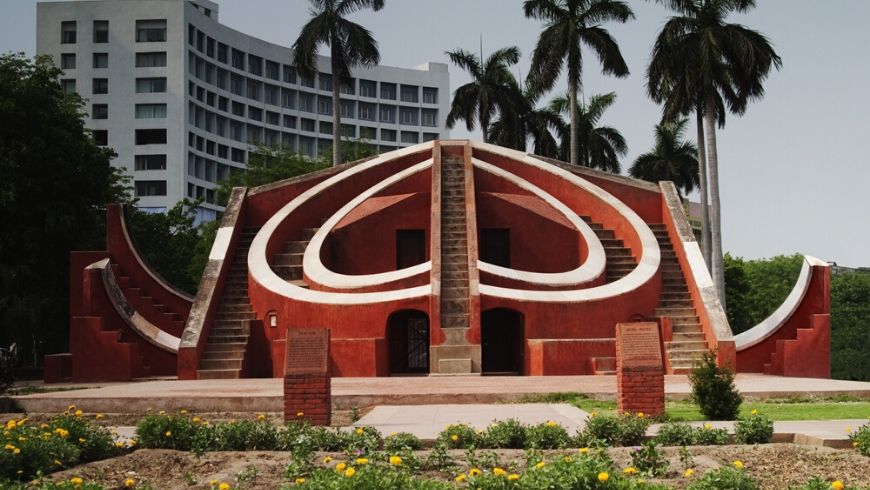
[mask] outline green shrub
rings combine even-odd
[[[747,417],[741,417],[734,425],[735,435],[736,441],[746,444],[762,444],[770,442],[774,433],[773,423],[768,417],[753,410],[751,414]]]
[[[832,490],[832,485],[824,480],[817,476],[813,476],[802,486],[797,488],[796,490]]]
[[[346,452],[357,452],[366,453],[377,450],[383,445],[383,438],[379,431],[375,428],[366,426],[353,429],[344,437],[344,448]]]
[[[648,417],[624,414],[618,417],[610,416],[593,415],[586,419],[585,428],[576,435],[575,442],[580,447],[591,447],[603,445],[614,446],[631,446],[638,445],[644,439],[646,431],[651,422]]]
[[[449,448],[466,448],[478,445],[478,438],[474,429],[466,424],[449,424],[439,435],[436,441],[444,444]]]
[[[14,383],[14,373],[17,362],[15,354],[9,350],[0,348],[0,394],[5,393]]]
[[[705,473],[699,478],[691,483],[687,488],[689,490],[756,490],[759,488],[757,482],[746,474],[742,469],[738,469],[731,467],[723,467],[716,470],[709,471]]]
[[[297,476],[292,478],[302,478],[296,482],[302,488],[308,488],[338,490],[376,489],[397,490],[446,490],[454,488],[450,483],[415,476],[402,464],[397,466],[387,461],[370,460],[363,465],[352,459],[347,462],[335,464],[328,468],[315,469],[308,477]]]
[[[654,441],[647,441],[640,447],[631,452],[632,466],[642,473],[652,477],[660,477],[664,475],[668,469],[669,463]]]
[[[728,431],[722,427],[721,429],[713,428],[711,425],[705,424],[705,426],[695,429],[693,434],[694,438],[694,445],[723,445],[727,444],[729,440]]]
[[[400,432],[398,433],[393,433],[384,439],[384,449],[389,452],[397,452],[405,450],[418,450],[422,448],[422,442],[419,437],[413,434],[405,432]]]
[[[550,421],[529,427],[526,432],[527,439],[526,443],[529,448],[536,449],[557,449],[567,447],[570,442],[570,438],[565,428],[555,422]]]
[[[680,422],[674,423],[664,423],[660,428],[655,439],[659,444],[667,446],[689,446],[695,444],[695,429],[687,423]]]
[[[692,386],[692,400],[698,404],[701,412],[708,420],[734,420],[737,416],[742,399],[734,384],[734,373],[727,369],[718,367],[715,354],[711,352],[706,352],[703,357],[693,368],[689,374],[689,380]]]
[[[504,421],[498,421],[490,425],[490,426],[481,437],[481,445],[488,448],[500,448],[521,449],[526,447],[527,443],[527,433],[529,429],[527,426],[514,419],[509,419]]]
[[[141,447],[153,449],[175,449],[185,451],[189,451],[193,449],[196,434],[200,425],[187,416],[179,415],[149,415],[141,419],[136,429],[136,435]]]
[[[641,414],[634,415],[630,414],[623,414],[619,419],[619,425],[620,429],[619,436],[619,443],[623,446],[632,446],[640,444],[644,440],[646,432],[652,421]]]
[[[857,449],[860,454],[870,457],[870,422],[858,428],[857,430],[850,433],[849,438],[852,442],[853,446]]]

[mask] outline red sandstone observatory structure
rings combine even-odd
[[[329,372],[334,376],[387,376],[399,374],[513,374],[530,375],[613,374],[616,368],[616,324],[648,321],[658,325],[665,372],[685,373],[702,353],[715,349],[719,363],[741,371],[794,376],[829,377],[829,272],[826,263],[808,257],[795,290],[771,317],[744,334],[733,336],[675,189],[670,182],[655,184],[548,160],[488,144],[465,141],[433,141],[257,188],[233,190],[195,299],[175,291],[144,265],[129,240],[120,207],[109,208],[106,251],[71,253],[70,353],[46,357],[46,381],[122,380],[153,375],[177,375],[179,379],[284,377],[287,329],[329,328]]]

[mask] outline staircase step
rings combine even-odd
[[[240,369],[199,369],[197,372],[197,379],[236,379],[240,378]]]
[[[468,314],[443,314],[441,318],[441,327],[445,329],[467,329],[469,325]]]
[[[209,335],[208,342],[211,343],[247,343],[248,335]]]
[[[305,249],[310,241],[288,241],[285,247],[285,253],[304,253]]]
[[[707,344],[703,340],[699,341],[676,341],[666,342],[666,345],[669,352],[682,351],[702,351],[707,348]]]
[[[218,313],[215,319],[217,321],[224,321],[247,320],[251,320],[256,319],[256,314],[252,311],[223,311]]]
[[[243,358],[231,359],[223,358],[225,359],[204,359],[200,361],[200,370],[239,370],[242,368]]]
[[[243,342],[235,343],[231,343],[206,343],[204,349],[204,353],[223,353],[240,352],[244,352],[247,344]]]
[[[301,265],[304,254],[300,253],[282,253],[274,255],[274,263],[277,265]]]

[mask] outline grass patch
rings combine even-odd
[[[60,386],[56,387],[52,386],[34,385],[23,385],[9,388],[4,395],[8,396],[20,396],[41,393],[45,393],[69,391],[87,389],[90,387],[80,386]]]
[[[780,399],[771,399],[760,401],[744,401],[740,408],[740,416],[748,416],[752,410],[757,410],[775,421],[806,420],[862,419],[870,417],[870,400],[846,396],[827,398],[792,397]],[[598,400],[581,393],[551,393],[531,396],[521,399],[520,403],[567,403],[587,412],[596,412],[603,415],[616,415],[616,401]],[[697,406],[689,401],[667,401],[665,406],[666,418],[675,421],[700,421],[705,420]]]

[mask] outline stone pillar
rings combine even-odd
[[[636,413],[641,412],[646,415],[657,416],[664,414],[664,373],[662,349],[657,323],[625,323],[616,325],[616,345],[617,397],[619,413]]]
[[[329,425],[331,421],[331,375],[329,367],[329,330],[321,328],[289,328],[286,337],[284,387],[284,421],[305,420],[314,425]]]

